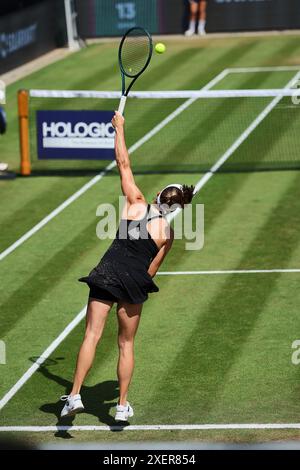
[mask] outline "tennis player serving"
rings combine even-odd
[[[134,366],[134,341],[140,320],[143,304],[148,299],[148,294],[159,290],[153,281],[154,277],[172,245],[174,234],[165,217],[166,214],[191,202],[194,188],[175,184],[169,185],[160,191],[153,204],[149,204],[135,182],[125,141],[124,128],[124,117],[117,110],[112,120],[115,131],[115,154],[120,175],[122,192],[126,200],[116,237],[108,250],[97,265],[87,277],[83,277],[79,281],[87,283],[90,289],[88,303],[85,336],[78,355],[73,387],[70,394],[61,398],[66,401],[60,417],[71,416],[84,409],[80,394],[81,387],[94,359],[97,345],[102,335],[108,314],[115,302],[117,305],[119,358],[117,367],[120,395],[115,417],[116,421],[126,421],[133,416],[133,410],[127,400],[128,389],[132,378]]]

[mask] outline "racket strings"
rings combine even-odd
[[[126,37],[123,43],[121,51],[121,61],[123,70],[126,75],[130,77],[134,77],[141,73],[145,67],[149,58],[151,54],[151,42],[149,38],[146,34],[138,34],[134,31]]]

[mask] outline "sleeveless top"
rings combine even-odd
[[[119,227],[114,240],[96,267],[92,269],[88,276],[80,278],[79,281],[87,283],[90,286],[96,286],[109,292],[116,298],[133,304],[142,303],[148,298],[148,293],[153,292],[158,292],[159,290],[148,273],[149,266],[157,254],[159,249],[147,229],[147,223],[156,218],[163,218],[163,214],[158,214],[151,216],[151,207],[149,203],[145,215],[142,219],[138,220],[121,219]]]

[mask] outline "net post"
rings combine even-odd
[[[27,90],[18,90],[18,104],[19,126],[20,149],[21,157],[21,162],[20,169],[21,175],[26,176],[31,175],[30,149],[29,144],[29,94]]]

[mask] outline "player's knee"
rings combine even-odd
[[[93,343],[96,344],[98,343],[101,337],[101,332],[97,331],[98,330],[90,329],[90,328],[86,330],[85,337],[88,341]]]
[[[121,335],[119,335],[118,338],[118,345],[120,350],[123,351],[134,348],[133,347],[133,338],[129,338],[125,336]]]
[[[124,307],[120,307],[119,305],[118,310],[118,314],[120,317],[125,316],[127,315],[126,308]]]

